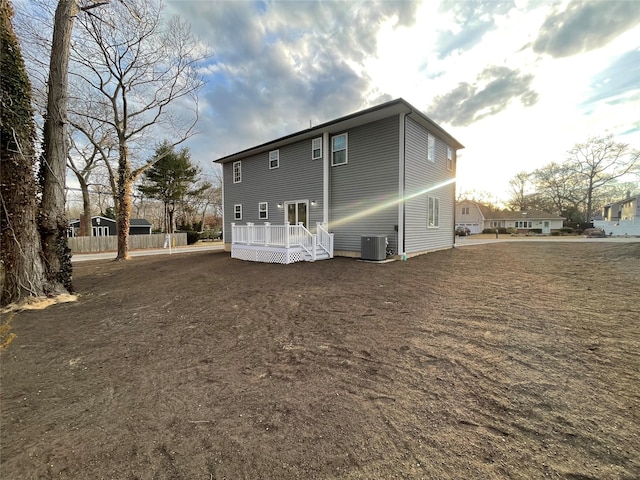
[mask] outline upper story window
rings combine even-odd
[[[449,170],[453,170],[454,161],[453,158],[453,150],[449,147],[447,147],[447,169]]]
[[[347,146],[348,142],[347,133],[345,133],[332,137],[332,164],[333,166],[346,164],[348,160],[347,151]]]
[[[435,162],[435,137],[434,137],[430,134],[428,134],[427,156],[427,160],[432,161],[430,162]]]
[[[237,204],[235,205],[234,206],[234,219],[237,220],[242,220],[242,206],[241,204]]]
[[[462,207],[461,212],[462,215],[468,215],[469,213],[469,207]]]
[[[312,160],[321,159],[322,157],[322,137],[319,137],[312,140]]]
[[[279,167],[279,150],[274,150],[269,152],[269,169],[274,169]]]
[[[242,181],[241,168],[241,161],[237,161],[233,163],[233,183],[239,183]]]
[[[430,196],[428,196],[427,207],[427,228],[435,228],[439,227],[439,198]]]
[[[268,219],[268,203],[266,202],[259,202],[258,207],[259,219]]]

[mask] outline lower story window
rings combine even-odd
[[[259,219],[268,219],[268,203],[266,202],[259,202],[258,207]]]
[[[532,226],[532,222],[530,221],[516,221],[515,223],[515,227],[518,228],[531,228]]]
[[[235,205],[234,206],[234,219],[237,220],[242,220],[242,206],[241,204],[237,204]]]
[[[92,233],[94,237],[110,236],[109,235],[109,228],[105,226],[101,226],[95,227],[96,226],[92,227]]]
[[[435,197],[429,196],[427,202],[427,228],[434,228],[439,227],[439,199]]]

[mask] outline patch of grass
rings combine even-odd
[[[11,327],[11,323],[14,317],[13,313],[9,313],[9,317],[0,327],[0,349],[7,347],[16,337],[15,333],[10,332]]]

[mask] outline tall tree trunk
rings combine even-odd
[[[67,290],[72,290],[71,279],[72,275],[71,254],[67,244],[66,231],[68,226],[65,211],[65,200],[67,144],[67,82],[71,37],[75,16],[80,12],[75,0],[60,0],[56,8],[48,84],[47,112],[44,127],[44,156],[41,167],[42,196],[40,217],[39,221],[46,275],[52,281],[61,282]]]
[[[117,216],[118,208],[118,196],[117,177],[116,173],[111,165],[106,158],[104,162],[108,172],[110,187],[111,185],[111,197],[113,200],[113,206]]]
[[[0,304],[4,306],[26,298],[64,293],[62,286],[47,280],[41,256],[41,245],[37,222],[37,185],[33,175],[36,158],[34,146],[35,132],[31,102],[31,86],[26,71],[18,42],[11,24],[13,10],[8,0],[0,0],[0,195],[0,281],[1,293]]]
[[[592,222],[593,218],[592,217],[593,199],[594,183],[592,175],[588,180],[587,195],[586,203],[585,222]]]
[[[168,231],[167,233],[173,234],[175,231],[175,220],[174,216],[175,210],[175,204],[174,204],[170,202],[168,205]]]
[[[83,215],[81,221],[81,230],[85,236],[92,236],[91,204],[89,192],[88,187],[86,180],[82,177],[78,177],[79,182],[81,190],[83,203]]]
[[[129,226],[130,222],[131,198],[132,183],[130,167],[130,163],[128,155],[128,148],[125,141],[121,139],[119,150],[118,180],[117,201],[117,222],[118,248],[116,260],[125,260],[130,258],[128,254]]]
[[[76,176],[80,187],[83,204],[83,213],[80,219],[80,223],[79,236],[92,236],[91,207],[91,200],[87,180],[81,171],[76,168],[72,161],[70,163],[70,167]]]

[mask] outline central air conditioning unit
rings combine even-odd
[[[386,259],[386,249],[388,244],[387,235],[370,235],[361,237],[361,259],[379,261]]]

